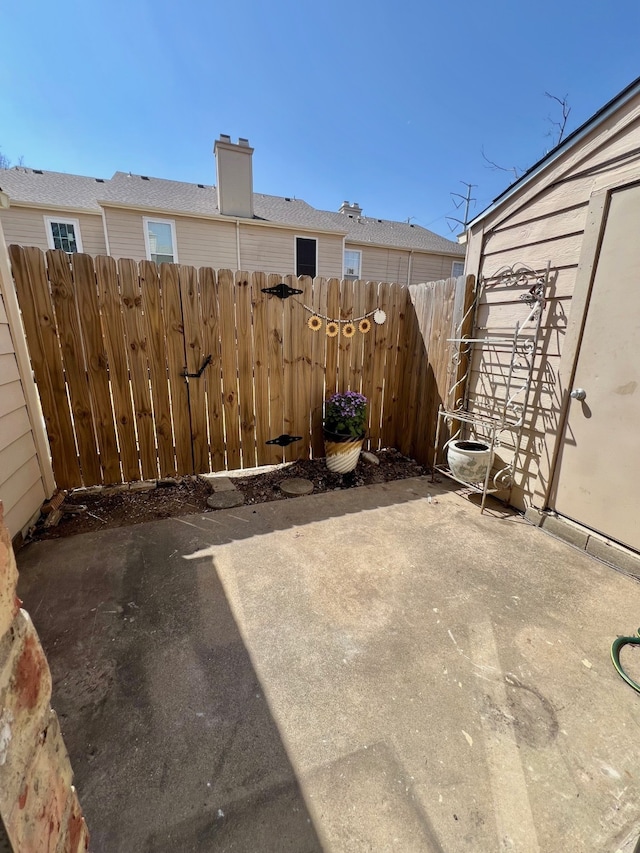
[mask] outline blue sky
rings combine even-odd
[[[456,215],[450,192],[464,192],[461,180],[476,184],[477,212],[509,183],[509,175],[485,168],[482,149],[497,163],[527,168],[551,147],[549,115],[558,115],[545,90],[568,98],[571,108],[568,130],[574,129],[639,74],[640,3],[625,0],[609,5],[566,0],[455,2],[307,0],[242,0],[232,3],[149,0],[68,0],[63,4],[24,2],[4,6],[0,63],[0,149],[14,162],[22,155],[27,166],[106,177],[119,170],[194,182],[215,183],[212,143],[220,133],[248,137],[254,152],[254,190],[302,198],[318,208],[337,210],[343,199],[359,202],[366,215],[413,221],[449,236],[445,213]]]

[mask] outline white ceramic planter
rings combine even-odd
[[[491,455],[490,447],[486,442],[471,440],[464,440],[456,439],[448,445],[447,455],[448,465],[454,477],[465,482],[475,484],[484,482]]]
[[[364,439],[341,441],[334,441],[329,438],[329,434],[325,433],[325,444],[326,464],[328,469],[333,472],[343,474],[348,473],[355,469],[362,449]]]

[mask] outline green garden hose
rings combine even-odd
[[[611,658],[614,666],[619,675],[635,690],[640,693],[640,685],[634,681],[626,674],[621,665],[620,660],[620,652],[623,647],[628,644],[640,645],[640,627],[636,636],[628,637],[619,637],[614,640],[611,647]]]

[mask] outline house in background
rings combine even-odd
[[[337,212],[319,210],[299,199],[258,194],[253,191],[252,162],[253,150],[245,138],[234,143],[225,135],[215,142],[217,185],[192,184],[118,172],[109,180],[17,167],[0,173],[0,188],[9,196],[10,208],[0,211],[0,220],[8,243],[122,257],[245,270],[408,283],[417,283],[456,276],[463,273],[464,248],[418,225],[366,217],[359,206],[345,201]]]
[[[611,540],[640,551],[637,488],[640,454],[637,432],[640,421],[640,371],[637,346],[640,332],[640,77],[522,176],[468,225],[466,272],[488,278],[518,262],[540,271],[550,262],[550,283],[542,324],[542,346],[531,391],[533,406],[525,424],[525,438],[513,500],[518,506],[551,510],[579,524],[574,539],[613,563]],[[477,311],[477,335],[500,335],[520,317],[505,287],[494,290]],[[479,407],[489,408],[491,398],[504,383],[506,355],[496,356],[492,371],[472,371],[469,399]],[[509,455],[506,443],[500,450]]]

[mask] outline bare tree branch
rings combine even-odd
[[[571,112],[567,99],[567,94],[562,98],[545,91],[545,96],[557,102],[561,108],[561,116],[560,120],[554,120],[550,115],[546,118],[557,131],[550,131],[548,135],[551,136],[557,134],[557,139],[554,140],[554,146],[560,144],[564,136],[568,118]]]
[[[0,170],[7,169],[11,168],[11,162],[7,156],[0,151]]]
[[[502,166],[496,163],[487,156],[484,150],[484,146],[481,149],[482,156],[486,163],[488,168],[490,168],[494,171],[502,171],[513,174],[515,179],[518,179],[522,173],[522,170],[515,166],[507,167]]]

